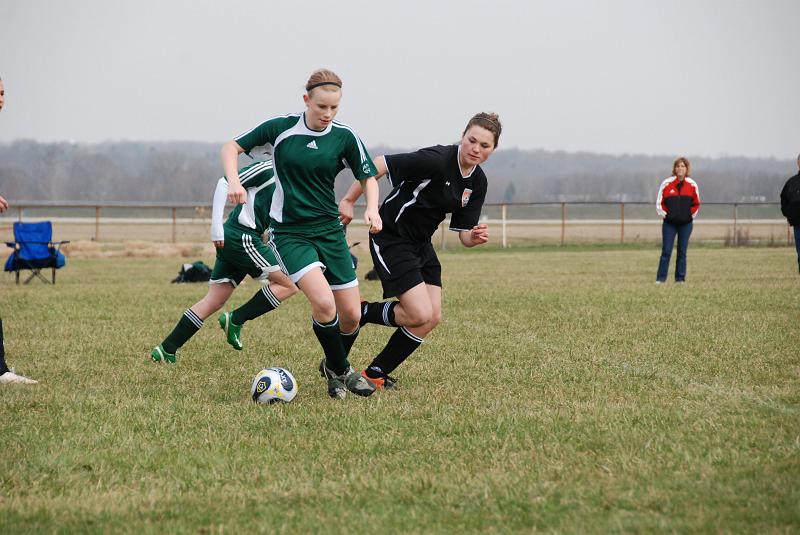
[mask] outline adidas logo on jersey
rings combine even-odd
[[[307,148],[316,149],[314,150],[318,149],[315,140],[313,140],[305,146],[309,147]]]

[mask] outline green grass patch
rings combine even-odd
[[[3,425],[0,434],[0,533],[59,532],[207,533],[240,532],[317,533],[548,533],[651,532],[786,533],[800,530],[800,282],[792,249],[690,249],[687,285],[654,285],[658,253],[654,248],[584,248],[444,252],[444,321],[397,374],[401,390],[334,402],[315,370],[321,356],[302,295],[243,328],[244,352],[230,350],[213,318],[179,353],[176,367],[150,363],[148,352],[171,330],[185,309],[205,294],[205,284],[170,285],[183,259],[71,260],[54,287],[35,282],[18,288],[9,274],[0,278],[0,302],[9,364],[41,382],[36,387],[0,386]],[[256,406],[248,399],[251,379],[260,368],[273,365],[288,367],[301,385],[297,399],[286,406]],[[389,338],[391,329],[368,325],[354,346],[352,362],[362,368]],[[245,302],[258,288],[250,281],[235,292],[230,308]],[[361,282],[362,293],[372,301],[380,297],[379,283]]]

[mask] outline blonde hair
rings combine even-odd
[[[675,173],[675,169],[679,163],[683,163],[686,167],[686,176],[690,176],[691,167],[690,163],[688,159],[684,157],[679,157],[674,161],[673,166],[672,173],[674,177]]]
[[[479,126],[488,130],[494,135],[494,147],[496,148],[499,142],[499,138],[502,131],[502,126],[500,122],[498,114],[490,112],[480,112],[473,116],[469,121],[462,134],[462,138],[472,126]]]
[[[306,92],[310,94],[314,88],[322,86],[334,86],[339,90],[342,86],[342,80],[333,71],[326,69],[317,69],[312,73],[305,86]],[[335,90],[331,88],[330,90]]]

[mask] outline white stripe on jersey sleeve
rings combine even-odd
[[[348,131],[352,134],[356,141],[359,150],[360,156],[360,162],[363,163],[366,159],[366,150],[364,147],[362,142],[356,133],[347,125],[333,121],[333,126],[338,127],[344,129]]]
[[[267,160],[256,164],[251,167],[240,176],[240,182],[243,186],[249,179],[261,172],[265,170],[270,169],[273,167],[271,160]]]

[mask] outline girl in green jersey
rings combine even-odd
[[[282,269],[307,297],[312,307],[312,327],[326,356],[320,364],[320,372],[327,381],[329,396],[342,399],[348,391],[368,397],[376,388],[349,364],[347,357],[358,332],[361,313],[357,278],[340,220],[333,188],[335,177],[347,166],[360,182],[366,195],[367,207],[364,218],[372,233],[380,232],[382,224],[378,211],[378,187],[374,177],[378,173],[362,142],[350,127],[334,120],[339,109],[342,81],[334,72],[322,68],[312,74],[306,85],[303,98],[306,108],[303,113],[272,117],[224,144],[221,155],[229,186],[228,200],[235,203],[247,202],[237,172],[238,155],[259,146],[269,145],[273,147],[276,187],[270,210],[270,244]]]

